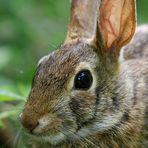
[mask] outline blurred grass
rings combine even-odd
[[[13,139],[11,141],[9,138],[8,143],[12,142],[20,126],[18,116],[22,109],[28,93],[30,89],[31,80],[33,76],[37,62],[42,56],[48,53],[58,47],[63,41],[66,34],[69,12],[70,0],[37,0],[0,0],[0,129],[4,130],[9,129],[8,133],[11,133],[14,137],[9,137]],[[140,24],[148,22],[148,16],[147,12],[148,6],[148,0],[137,0],[137,8],[138,24]],[[3,133],[0,132],[0,139]],[[1,146],[3,138],[0,142]],[[24,143],[21,147],[25,147]]]

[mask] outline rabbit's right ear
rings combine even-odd
[[[129,42],[133,36],[133,35],[135,31],[136,22],[135,13],[135,0],[102,0],[99,10],[100,15],[99,15],[98,19],[98,23],[99,37],[98,36],[99,44],[103,44],[103,50],[105,50],[110,53],[113,52],[117,54],[120,52],[120,48]],[[100,41],[100,34],[102,39]]]

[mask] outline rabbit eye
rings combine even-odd
[[[83,90],[87,90],[91,87],[93,79],[93,78],[89,70],[83,70],[79,72],[76,76],[74,80],[74,85],[75,89]]]

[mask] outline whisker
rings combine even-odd
[[[86,143],[83,141],[81,140],[84,140],[83,137],[78,136],[80,135],[77,135],[71,131],[66,129],[64,129],[75,137],[78,138],[76,139],[80,141],[80,145],[87,147],[85,148],[89,148],[89,147],[88,143]]]
[[[24,127],[21,126],[14,139],[13,146],[13,148],[18,148],[19,146],[19,141],[20,143],[22,129]]]
[[[51,48],[57,48],[57,46],[56,45],[52,43],[48,43]]]
[[[94,146],[94,148],[97,147],[95,148],[99,148],[99,146],[98,146],[91,141],[87,138],[84,138],[84,140],[85,140],[90,144]]]
[[[94,148],[98,148],[99,147],[87,138],[85,137],[83,137],[74,133],[69,130],[66,129],[66,131],[78,138],[78,141],[79,139],[81,143],[82,142],[83,146],[85,146],[89,148],[91,146],[89,145],[87,144],[91,144]],[[84,142],[85,139],[86,142]],[[64,128],[64,130],[65,130],[65,129]],[[82,141],[82,140],[83,140],[84,141]]]

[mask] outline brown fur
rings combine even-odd
[[[115,75],[111,79],[112,72],[109,73],[110,76],[106,75],[106,71],[108,68],[104,67],[104,70],[99,64],[95,68],[100,74],[98,81],[99,88],[100,94],[99,98],[104,98],[104,99],[100,100],[98,107],[98,112],[104,111],[105,112],[121,112],[125,113],[118,123],[114,125],[111,129],[107,130],[102,133],[97,133],[93,136],[88,136],[86,141],[76,143],[71,141],[70,143],[64,142],[62,147],[88,147],[88,146],[92,147],[96,145],[100,147],[109,147],[113,144],[113,147],[120,147],[124,146],[129,147],[136,147],[139,140],[144,143],[141,138],[146,140],[148,134],[145,130],[148,123],[144,120],[147,95],[148,75],[148,65],[146,61],[142,60],[129,60],[129,61],[122,63],[123,68],[119,76]],[[91,58],[96,56],[93,52],[93,50],[86,45],[80,44],[75,45],[64,46],[53,54],[47,61],[45,61],[38,66],[36,75],[34,79],[33,86],[27,103],[24,112],[24,116],[26,113],[30,117],[25,116],[25,120],[29,119],[28,123],[31,119],[37,118],[55,110],[55,107],[60,100],[56,99],[64,93],[66,93],[67,88],[66,88],[69,77],[71,77],[75,68],[80,61],[87,61],[92,60],[88,58]],[[92,116],[89,117],[90,122],[95,122],[96,119],[90,120],[92,118],[95,106],[95,98],[97,97],[95,93],[91,93],[89,92],[79,92],[69,96],[72,100],[72,103],[76,104],[76,109],[73,105],[75,111],[78,116],[79,121],[70,121],[73,120],[70,116],[74,116],[71,110],[68,105],[67,108],[63,108],[69,104],[65,104],[58,106],[59,112],[62,108],[63,111],[59,113],[57,110],[57,114],[64,120],[67,118],[66,122],[76,127],[75,122],[83,123],[86,117],[91,114]],[[124,80],[125,80],[127,76],[134,82],[134,95],[126,101],[124,100],[127,92]],[[109,99],[112,95],[118,95],[115,105],[111,100],[103,100],[105,99],[104,94]],[[53,67],[50,66],[52,61],[52,56],[57,59],[54,62]],[[60,56],[65,52],[63,62],[58,64],[57,62],[59,62],[63,56]],[[80,51],[78,53],[73,50],[68,50],[74,48]],[[70,67],[64,61],[68,61],[66,60],[69,59]],[[88,51],[83,52],[82,48],[87,48]],[[113,94],[114,88],[117,94]],[[60,123],[54,122],[54,124],[62,124]],[[59,75],[51,75],[54,73]],[[122,87],[121,86],[117,83],[121,83]],[[142,134],[144,137],[139,136]],[[61,70],[60,67],[64,67]],[[144,78],[144,81],[140,81]],[[61,85],[58,85],[60,81]],[[115,79],[118,81],[114,81],[115,76]],[[56,66],[59,65],[59,68]],[[88,111],[88,107],[90,108]]]
[[[118,47],[125,44],[121,42],[132,37],[134,25],[134,21],[132,21],[133,27],[131,31],[128,23],[123,26],[123,29],[129,29],[128,34],[121,32],[119,36],[111,45],[113,48],[109,50],[107,46],[101,42],[104,38],[99,38],[102,32],[99,30],[97,36],[98,40],[96,44],[96,48],[92,47],[92,44],[84,41],[78,34],[78,42],[70,42],[62,46],[58,49],[42,59],[39,63],[32,83],[32,87],[21,117],[22,125],[31,133],[32,137],[35,136],[40,140],[43,136],[43,141],[48,137],[45,144],[42,145],[41,142],[34,142],[37,147],[76,148],[86,148],[90,147],[94,148],[98,147],[105,148],[118,148],[125,147],[129,148],[142,147],[148,147],[148,70],[147,49],[147,42],[142,40],[137,40],[142,36],[146,36],[147,32],[137,32],[134,38],[130,44],[124,48],[123,54],[124,60],[118,60],[118,53],[113,51],[119,51]],[[77,90],[74,86],[74,79],[78,72],[84,69],[88,69],[91,73],[93,78],[93,82],[91,86],[88,90]],[[133,1],[131,0],[131,5],[130,9],[134,10]],[[90,5],[85,5],[85,11],[89,10]],[[77,21],[84,23],[82,18]],[[119,43],[117,49],[113,46]],[[135,52],[135,42],[138,46]],[[60,134],[60,136],[54,137],[54,134]],[[79,3],[79,0],[75,0]],[[105,8],[107,7],[102,4]],[[62,137],[62,139],[57,139]]]

